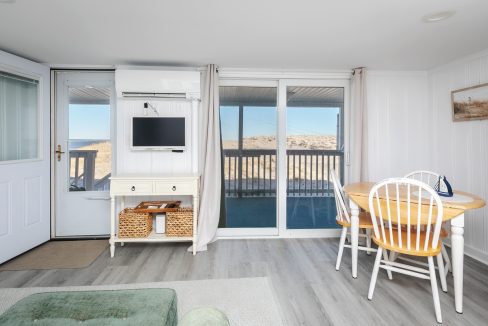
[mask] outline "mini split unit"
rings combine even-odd
[[[153,98],[175,100],[200,100],[200,72],[196,71],[172,71],[150,70],[117,69],[115,73],[116,89],[118,98]]]

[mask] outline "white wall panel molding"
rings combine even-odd
[[[431,165],[429,160],[430,116],[428,109],[428,81],[426,72],[384,71],[368,71],[367,88],[368,116],[368,159],[370,180],[377,181],[389,177],[400,176],[417,169],[429,169]]]
[[[452,122],[451,91],[457,89],[488,82],[488,50],[487,50],[434,69],[429,72],[429,83],[430,107],[432,119],[435,123],[432,124],[432,140],[430,158],[433,165],[433,169],[446,175],[455,189],[461,189],[478,195],[486,200],[488,196],[488,120],[478,121]],[[466,212],[465,223],[465,237],[466,253],[488,264],[488,207]]]

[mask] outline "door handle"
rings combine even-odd
[[[57,150],[54,152],[57,154],[57,158],[58,162],[61,161],[61,154],[64,154],[65,152],[61,150],[61,145],[58,144],[57,146]]]
[[[111,199],[110,197],[84,197],[88,200],[103,200],[107,201]]]
[[[136,190],[135,186],[132,186],[131,189],[131,191],[135,191]]]

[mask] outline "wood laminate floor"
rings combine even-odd
[[[23,271],[0,271],[0,287],[29,287],[108,284],[184,280],[254,277],[269,277],[288,325],[436,325],[430,282],[394,273],[393,281],[388,280],[384,271],[380,271],[373,301],[368,301],[366,297],[373,263],[374,255],[368,256],[364,252],[359,252],[358,279],[351,278],[351,265],[350,250],[345,249],[341,271],[334,271],[338,239],[260,239],[256,240],[221,240],[209,246],[209,251],[192,256],[187,250],[188,245],[183,243],[149,244],[127,244],[123,247],[116,246],[115,258],[110,259],[108,249],[90,266],[82,269]],[[444,325],[488,325],[488,266],[467,257],[465,261],[464,296],[464,314],[455,313],[452,274],[448,275],[448,294],[439,290]]]

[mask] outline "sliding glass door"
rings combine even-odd
[[[219,236],[273,235],[288,236],[317,236],[330,234],[336,227],[335,219],[336,213],[334,194],[330,174],[332,170],[336,171],[340,179],[344,181],[345,120],[344,113],[347,106],[348,81],[340,80],[321,81],[315,80],[279,80],[273,81],[223,80],[220,89],[220,114],[223,157],[222,178],[225,207],[221,214]]]
[[[220,86],[220,113],[223,159],[223,174],[225,202],[225,210],[221,213],[220,228],[227,229],[225,234],[272,235],[277,234],[277,97],[277,90],[276,83],[267,83],[254,86],[227,86]]]
[[[336,227],[335,218],[336,212],[334,194],[330,174],[334,170],[342,180],[344,152],[343,147],[343,124],[344,88],[338,87],[286,86],[286,185],[286,225],[287,229],[323,229]]]

